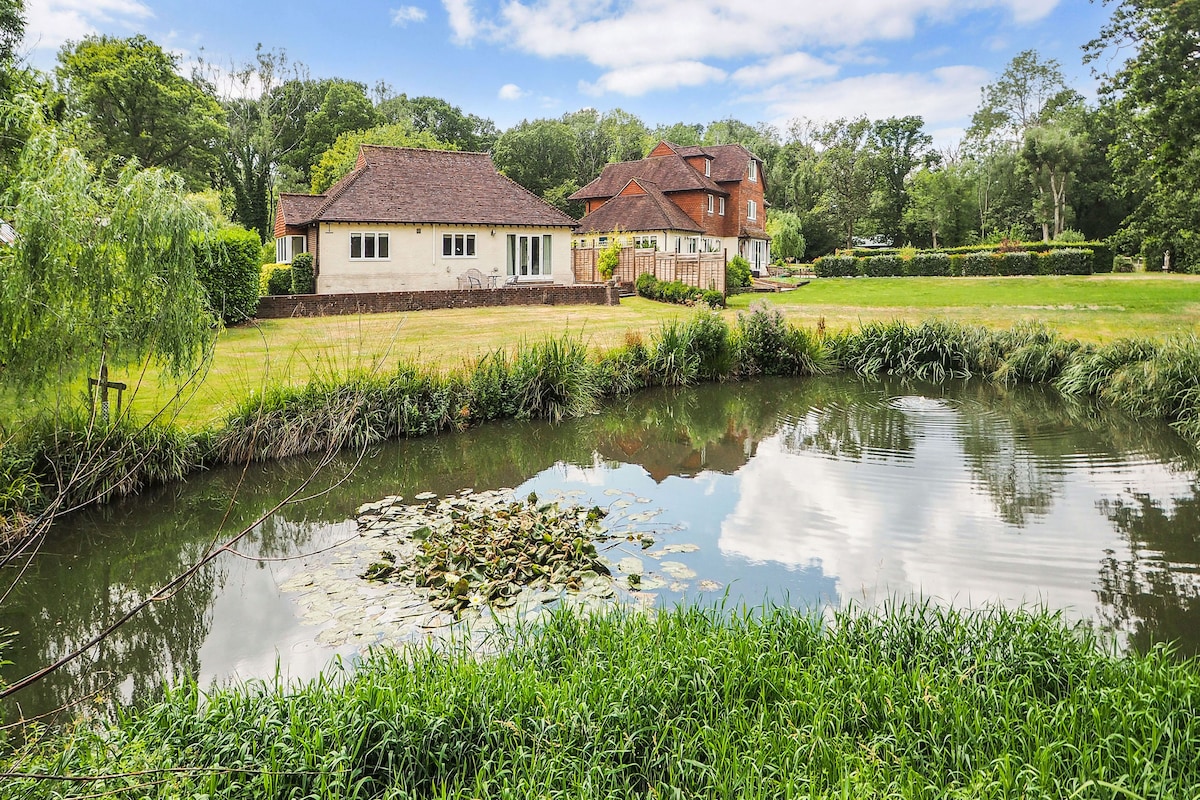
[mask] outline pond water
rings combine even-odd
[[[508,423],[342,455],[301,493],[307,498],[277,512],[238,545],[238,554],[222,554],[172,597],[154,603],[93,651],[18,695],[5,716],[152,697],[166,680],[219,681],[313,677],[337,655],[349,662],[376,636],[347,640],[326,635],[293,585],[305,574],[337,562],[345,548],[362,545],[355,518],[358,506],[390,495],[449,494],[502,488],[608,507],[612,526],[634,521],[656,541],[653,551],[622,539],[601,549],[614,564],[638,558],[645,574],[642,600],[662,606],[681,601],[760,605],[766,600],[804,606],[868,605],[918,595],[964,606],[991,602],[1045,604],[1111,632],[1119,646],[1141,648],[1173,640],[1184,655],[1200,652],[1200,456],[1165,426],[1132,422],[1035,387],[1005,388],[976,383],[939,386],[835,378],[708,386],[677,392],[652,392],[617,402],[601,414],[561,424]],[[1,675],[11,682],[70,650],[304,482],[318,462],[296,459],[204,473],[189,481],[68,518],[24,575],[2,575],[17,586],[0,607],[0,629],[16,631]]]

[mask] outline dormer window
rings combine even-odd
[[[748,173],[748,177],[749,181],[753,182],[757,182],[757,162],[752,158],[749,163]]]
[[[704,159],[705,169],[705,177],[711,177],[711,159]],[[710,206],[711,204],[711,198],[710,200]],[[711,207],[710,212],[711,214]]]

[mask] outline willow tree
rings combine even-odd
[[[160,169],[142,169],[132,161],[111,179],[99,178],[85,157],[54,127],[41,126],[24,147],[14,178],[4,194],[1,214],[16,232],[10,245],[0,247],[0,387],[28,392],[49,385],[60,389],[89,374],[104,382],[110,369],[154,359],[168,376],[180,377],[199,363],[214,332],[214,321],[196,274],[193,237],[209,225],[204,215],[187,201],[183,180]]]

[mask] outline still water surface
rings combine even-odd
[[[316,482],[329,490],[274,515],[232,554],[222,555],[171,599],[154,604],[93,652],[18,696],[19,711],[29,716],[79,701],[151,698],[164,681],[194,677],[203,682],[316,675],[336,654],[352,661],[359,647],[323,645],[284,584],[307,565],[298,556],[324,550],[355,535],[355,508],[386,496],[509,488],[611,507],[622,498],[641,498],[640,508],[661,509],[651,524],[662,542],[699,546],[670,556],[687,570],[656,591],[659,606],[682,600],[844,606],[921,595],[960,605],[1043,603],[1111,632],[1119,645],[1141,648],[1173,640],[1186,655],[1200,652],[1200,456],[1164,426],[1130,422],[1037,388],[1006,389],[975,383],[944,386],[838,378],[704,387],[678,392],[651,392],[615,404],[599,415],[558,425],[511,423],[373,448],[361,459],[345,455]],[[2,676],[17,679],[69,650],[282,498],[309,475],[316,461],[296,460],[216,471],[66,520],[0,610],[0,629],[17,630]],[[608,552],[610,559],[645,556],[630,544]],[[336,546],[316,558],[336,558]]]

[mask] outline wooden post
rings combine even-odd
[[[98,391],[101,400],[100,405],[102,422],[107,425],[110,419],[109,389],[115,389],[117,393],[117,416],[119,417],[121,413],[123,393],[128,387],[124,382],[109,382],[108,377],[108,368],[106,363],[102,363],[99,380],[88,378],[89,392]],[[95,395],[93,393],[93,405]]]

